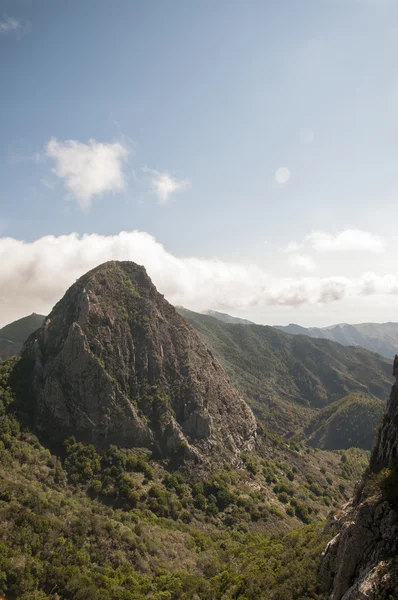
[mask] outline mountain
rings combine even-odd
[[[226,313],[222,313],[217,311],[212,310],[208,310],[206,314],[226,323],[232,323],[249,324],[253,324],[253,322],[246,319],[244,319],[232,316]]]
[[[393,358],[398,349],[398,323],[390,322],[385,323],[365,323],[353,325],[343,323],[323,328],[319,328],[313,327],[307,328],[292,323],[286,326],[275,326],[276,329],[294,335],[305,335],[313,338],[328,339],[339,343],[346,346],[360,346],[372,352],[375,352],[389,359]],[[227,323],[255,324],[249,320],[233,317],[225,313],[210,310],[205,313]]]
[[[210,316],[179,309],[181,314],[196,328],[223,365],[235,385],[239,388],[262,423],[272,430],[283,434],[290,433],[308,424],[317,411],[352,392],[357,392],[384,400],[388,395],[391,384],[390,362],[381,356],[358,347],[347,347],[328,340],[286,334],[273,327],[224,323]]]
[[[382,422],[368,468],[353,498],[334,519],[337,523],[338,532],[328,544],[325,552],[320,571],[320,582],[329,599],[338,600],[356,600],[360,598],[376,600],[394,599],[398,597],[398,555],[397,551],[398,515],[398,379],[392,389],[387,410]],[[394,363],[394,375],[398,378],[398,357]]]
[[[291,324],[287,326],[276,326],[280,330],[292,334],[300,334],[315,338],[322,338],[331,340],[347,346],[361,346],[373,352],[376,352],[389,359],[393,358],[398,349],[398,323],[389,322],[380,324],[376,323],[366,323],[354,325],[344,324],[340,324],[324,328],[305,328],[295,324]]]
[[[385,409],[385,403],[381,400],[354,392],[341,399],[333,402],[315,415],[305,430],[306,438],[309,444],[315,447],[332,450],[356,447],[371,450],[375,435],[375,428],[379,425]]]
[[[322,523],[331,508],[340,505],[353,491],[353,482],[363,470],[367,454],[357,449],[336,453],[309,448],[300,442],[291,443],[259,434],[255,451],[242,453],[240,462],[212,460],[207,463],[182,462],[177,465],[144,448],[125,448],[114,445],[101,449],[69,436],[59,448],[47,446],[20,422],[12,380],[21,359],[15,357],[0,365],[0,597],[10,600],[114,600],[206,599],[295,600],[299,598],[318,598],[317,566],[327,539]]]
[[[42,325],[45,317],[35,313],[11,323],[0,329],[0,360],[4,360],[9,357],[18,354],[27,338]]]
[[[157,291],[144,269],[130,262],[108,262],[89,272],[77,281],[54,308],[43,324],[25,343],[14,376],[15,386],[19,386],[23,409],[36,431],[54,443],[61,442],[70,435],[99,447],[115,444],[125,447],[145,447],[156,451],[162,456],[180,454],[196,459],[214,452],[220,459],[224,454],[232,460],[240,451],[253,447],[256,431],[256,421],[251,411],[230,383],[220,364],[196,332]]]
[[[143,268],[131,263],[110,262],[90,271],[71,287],[43,323],[27,340],[20,355],[0,364],[0,596],[12,600],[116,600],[205,599],[290,600],[319,597],[318,561],[330,533],[323,530],[322,520],[353,494],[353,483],[362,472],[369,453],[356,448],[334,452],[308,447],[302,439],[284,439],[257,425],[252,413],[230,382],[210,347],[156,290]],[[287,353],[292,337],[271,329],[283,348],[271,344],[268,354],[292,361],[293,353]],[[257,342],[261,359],[261,332],[254,332],[247,361],[253,361]],[[227,324],[202,316],[218,323],[224,332],[251,329],[251,325]],[[315,413],[309,402],[303,409]]]

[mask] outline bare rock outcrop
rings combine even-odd
[[[328,600],[393,600],[398,598],[398,465],[397,461],[398,439],[398,380],[393,386],[385,417],[381,425],[371,457],[370,465],[354,497],[335,518],[338,530],[337,535],[329,542],[325,551],[320,570],[320,581]],[[395,356],[393,375],[398,378],[398,357]]]
[[[252,412],[230,383],[223,369],[194,330],[156,290],[144,268],[130,262],[108,262],[91,271],[77,281],[54,308],[40,329],[30,337],[23,348],[21,358],[15,370],[15,380],[18,380],[23,409],[38,433],[49,437],[51,442],[60,442],[69,435],[101,447],[111,444],[128,447],[148,447],[164,457],[179,453],[196,458],[205,458],[208,452],[233,459],[243,449],[253,447],[257,426]]]

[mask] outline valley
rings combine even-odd
[[[273,328],[251,324],[225,323],[211,316],[173,308],[159,295],[143,268],[131,263],[109,262],[78,279],[24,344],[20,355],[0,363],[0,521],[7,524],[0,533],[0,591],[8,599],[41,600],[240,599],[292,600],[298,597],[324,599],[318,572],[322,554],[332,530],[324,522],[352,497],[368,462],[375,428],[381,418],[391,383],[391,366],[388,360],[360,348],[348,348],[333,342],[286,334]]]

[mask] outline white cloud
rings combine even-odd
[[[384,275],[380,276],[372,272],[367,272],[362,275],[359,281],[360,293],[364,295],[398,295],[398,273]]]
[[[87,144],[74,140],[59,141],[55,138],[51,138],[46,147],[46,156],[55,160],[55,166],[53,171],[64,183],[65,188],[69,191],[82,210],[88,210],[94,196],[100,196],[107,192],[118,192],[123,190],[125,185],[123,170],[123,162],[129,154],[126,147],[119,143],[103,143],[90,139]]]
[[[302,248],[304,244],[300,244],[296,242],[291,242],[283,249],[285,253],[286,252],[289,253],[296,252]]]
[[[285,167],[281,167],[276,170],[274,177],[277,184],[282,185],[286,184],[289,180],[291,176],[291,174],[289,168]]]
[[[191,182],[187,179],[181,180],[174,178],[167,172],[160,172],[144,166],[143,171],[146,173],[150,174],[152,191],[156,196],[160,204],[167,204],[172,194],[176,192],[181,191],[191,186]]]
[[[313,249],[321,252],[360,251],[377,252],[379,253],[384,251],[385,245],[382,239],[378,235],[365,231],[353,229],[348,229],[334,235],[323,231],[314,231],[306,237],[306,240]]]
[[[98,264],[110,260],[131,260],[144,265],[155,284],[171,303],[196,310],[217,309],[248,309],[261,306],[292,307],[330,303],[347,298],[359,298],[371,294],[398,294],[398,273],[379,277],[373,273],[366,273],[355,279],[343,277],[279,277],[271,275],[258,266],[207,259],[177,257],[168,252],[155,238],[145,232],[134,231],[106,237],[98,234],[47,236],[30,243],[10,238],[0,238],[0,312],[2,324],[32,312],[48,313],[70,285],[81,275]]]
[[[8,16],[4,16],[4,17],[0,22],[0,34],[6,34],[13,31],[17,31],[21,28],[21,24],[16,18]]]
[[[308,255],[293,254],[289,256],[289,262],[290,266],[296,269],[300,269],[309,272],[313,271],[315,268],[315,261]]]

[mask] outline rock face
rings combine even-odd
[[[398,598],[398,465],[397,461],[398,445],[398,379],[392,390],[386,414],[384,418],[371,456],[370,465],[352,501],[344,507],[340,516],[336,518],[338,533],[329,543],[325,551],[320,571],[320,582],[329,600],[393,600]],[[398,356],[394,362],[394,376],[398,378]]]
[[[40,329],[27,340],[14,376],[19,382],[25,410],[37,431],[49,437],[51,442],[59,442],[73,434],[78,439],[103,447],[113,444],[126,447],[147,447],[165,457],[178,453],[189,457],[202,458],[211,453],[232,459],[243,449],[253,447],[256,433],[256,421],[251,411],[230,383],[223,369],[194,330],[156,290],[144,268],[130,262],[108,262],[94,269],[78,280],[57,304]]]

